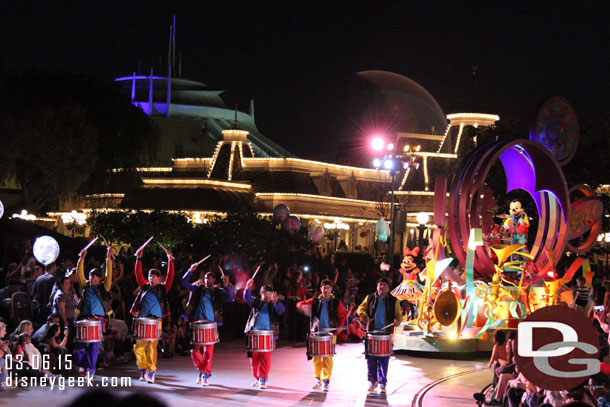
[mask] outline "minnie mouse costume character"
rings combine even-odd
[[[399,270],[403,277],[403,280],[400,285],[395,288],[391,293],[395,297],[401,300],[413,301],[419,297],[423,291],[423,287],[418,280],[418,276],[421,271],[417,266],[414,260],[419,255],[419,246],[413,249],[405,248],[404,253],[404,257]]]

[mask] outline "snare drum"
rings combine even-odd
[[[273,330],[250,330],[248,333],[248,350],[255,352],[272,352],[275,347],[275,341],[273,337]]]
[[[366,350],[368,355],[381,357],[386,356],[390,356],[392,353],[392,335],[386,333],[382,331],[374,331],[374,332],[367,334],[367,348]]]
[[[101,342],[103,338],[102,331],[102,321],[97,319],[88,319],[86,320],[80,320],[75,322],[76,328],[76,333],[75,342],[88,343],[96,343]]]
[[[136,340],[145,341],[155,341],[159,340],[159,330],[160,320],[153,318],[135,318],[133,323],[134,327],[133,334]]]
[[[308,350],[311,355],[315,357],[332,357],[335,353],[334,335],[330,333],[317,333],[309,335],[308,342]]]
[[[195,345],[212,345],[219,342],[219,336],[216,322],[206,322],[203,321],[199,322],[193,322],[191,326],[192,330],[192,339],[191,343]]]

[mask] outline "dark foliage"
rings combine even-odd
[[[54,208],[59,198],[70,197],[83,188],[100,190],[108,181],[108,170],[114,168],[132,168],[138,166],[142,158],[154,153],[158,134],[148,117],[115,89],[94,77],[64,73],[27,72],[19,74],[5,74],[0,79],[0,94],[4,95],[0,101],[0,163],[0,179],[15,177],[22,189],[26,206],[31,212]]]

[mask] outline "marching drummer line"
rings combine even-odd
[[[332,333],[322,332],[308,334],[308,353],[315,357],[328,357],[335,355],[335,345]],[[192,345],[211,345],[220,342],[217,322],[197,321],[192,323]],[[102,330],[102,321],[98,319],[87,319],[76,322],[76,336],[75,341],[86,343],[101,342],[103,337]],[[248,334],[247,351],[272,352],[276,346],[276,342],[273,336],[273,330],[250,330]],[[392,334],[381,334],[374,331],[367,334],[366,353],[373,356],[389,356],[392,352]],[[135,318],[133,324],[134,339],[145,341],[158,341],[160,336],[158,320],[153,318]]]
[[[102,321],[97,319],[76,320],[76,335],[75,342],[82,342],[86,343],[101,342],[102,338]],[[220,342],[216,322],[201,321],[192,323],[192,344],[199,345],[210,345]],[[133,325],[134,339],[146,341],[154,341],[159,340],[158,320],[153,318],[135,318]],[[272,330],[252,330],[248,337],[248,350],[264,352],[272,351],[276,345],[271,346]],[[375,356],[388,356],[388,338],[390,334],[382,335],[371,332],[367,335],[372,338],[369,353]],[[307,338],[318,343],[333,342],[333,335],[324,331],[319,333],[311,333]],[[325,357],[334,354],[334,342],[332,348],[332,353],[327,352],[310,352],[317,357]],[[321,349],[329,349],[328,345],[323,345]],[[342,330],[340,328],[330,330]]]

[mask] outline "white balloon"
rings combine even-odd
[[[1,219],[4,213],[4,207],[2,201],[0,201],[0,219]]]
[[[37,238],[33,246],[33,254],[37,261],[45,265],[45,266],[50,264],[55,261],[58,257],[60,252],[59,244],[55,239],[50,236],[45,235]]]

